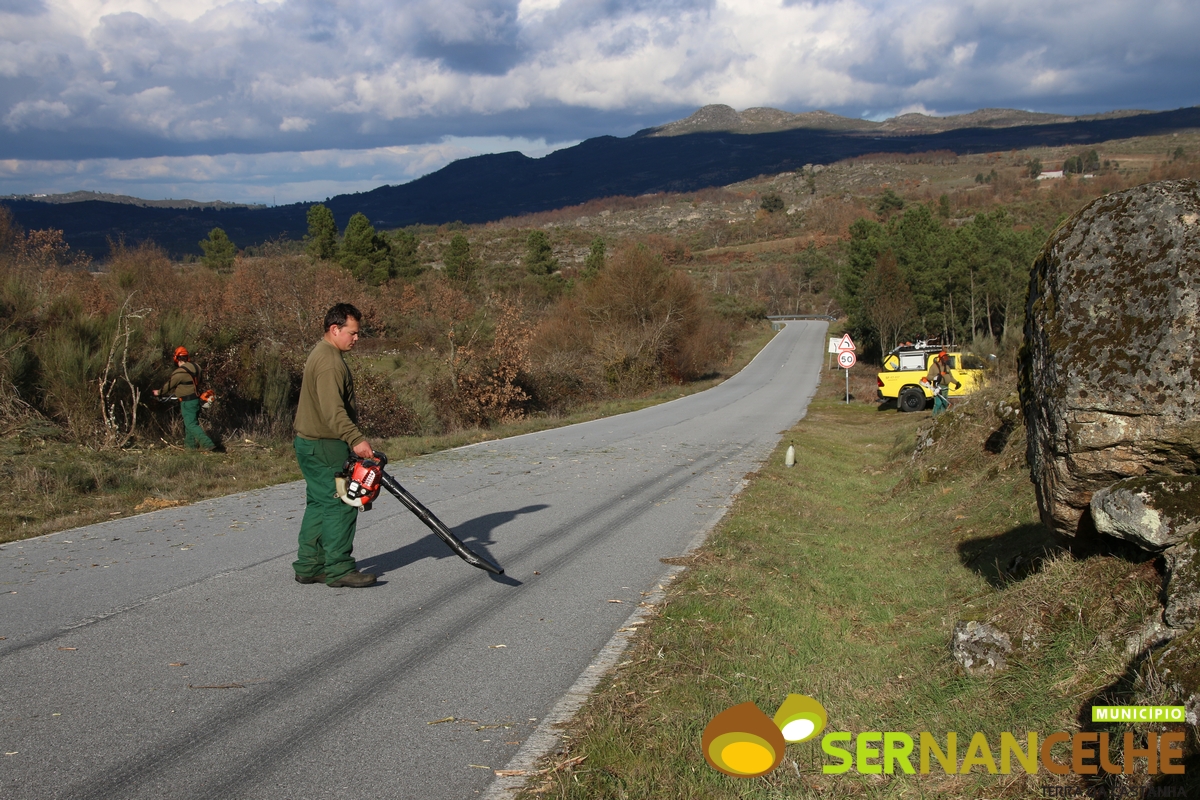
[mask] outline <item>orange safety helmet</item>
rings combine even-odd
[[[178,364],[182,361],[187,361],[189,358],[189,354],[186,348],[182,346],[180,346],[175,349],[173,358],[175,363]]]

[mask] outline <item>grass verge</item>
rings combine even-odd
[[[195,453],[163,442],[119,451],[96,450],[55,441],[55,430],[33,423],[0,439],[0,478],[5,488],[0,494],[0,544],[128,515],[269,486],[301,478],[290,441],[266,441],[237,434],[224,436],[225,454]],[[668,387],[646,395],[591,404],[568,415],[536,415],[510,425],[463,430],[441,435],[402,437],[371,441],[394,461],[484,441],[524,434],[633,411],[711,388],[742,369],[774,335],[766,323],[752,329],[737,347],[733,360],[717,375],[702,381]]]
[[[1157,616],[1161,578],[1154,564],[1101,555],[1074,557],[1040,524],[1023,456],[1023,434],[1003,422],[1007,389],[996,385],[938,419],[834,399],[845,387],[829,380],[804,420],[789,432],[705,545],[685,559],[687,567],[637,636],[624,664],[606,678],[566,730],[560,748],[543,762],[521,796],[576,798],[983,798],[1040,796],[1045,785],[1084,787],[1079,777],[1026,773],[1014,760],[1011,774],[993,774],[978,764],[966,774],[948,774],[934,761],[929,774],[825,774],[822,766],[838,762],[823,752],[818,739],[789,746],[782,765],[761,778],[733,779],[707,766],[700,748],[701,735],[710,718],[732,706],[752,700],[770,717],[791,692],[813,696],[828,710],[828,731],[931,732],[944,747],[947,732],[957,732],[961,760],[974,732],[983,732],[997,757],[1001,731],[1013,732],[1024,747],[1026,732],[1075,731],[1086,725],[1085,708],[1118,695],[1141,629]],[[950,644],[956,621],[983,620],[1005,631],[1014,645],[1004,670],[969,675],[951,655]],[[786,469],[782,453],[790,443],[797,448],[797,466]],[[1052,750],[1060,762],[1071,762],[1069,746]]]

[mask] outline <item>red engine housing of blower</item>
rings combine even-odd
[[[383,468],[378,462],[368,459],[350,461],[345,464],[343,470],[345,474],[345,494],[341,495],[341,499],[348,504],[366,510],[379,495],[381,489],[380,474]]]

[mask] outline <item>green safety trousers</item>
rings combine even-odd
[[[941,387],[935,389],[932,416],[936,416],[949,409],[948,387]]]
[[[298,557],[293,566],[296,575],[306,578],[324,574],[326,583],[330,583],[355,570],[356,564],[352,556],[358,509],[343,502],[336,494],[335,474],[341,471],[350,454],[350,448],[344,441],[336,439],[307,439],[297,436],[293,441],[298,463],[306,482],[306,506],[298,537]]]
[[[198,396],[180,400],[181,413],[185,430],[185,447],[190,449],[214,450],[214,443],[201,427],[198,419],[201,406]]]

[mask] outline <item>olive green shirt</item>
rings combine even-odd
[[[189,399],[196,396],[196,386],[198,382],[200,373],[199,367],[192,362],[184,361],[178,365],[162,388],[160,394],[167,397],[176,397],[180,399]]]
[[[352,448],[366,439],[357,426],[357,409],[352,377],[340,350],[322,338],[311,351],[305,364],[294,428],[297,435],[306,439],[342,439]]]
[[[926,377],[931,385],[943,385],[958,384],[958,382],[950,370],[949,365],[943,370],[939,361],[935,358],[931,363]]]

